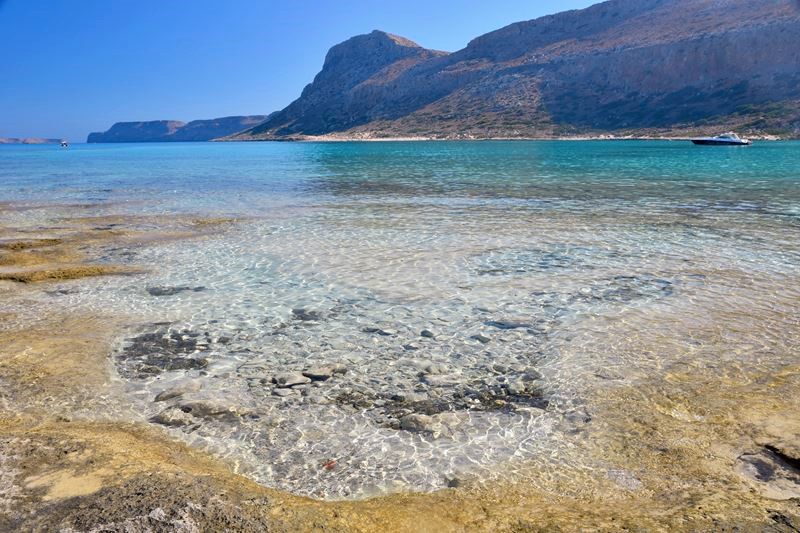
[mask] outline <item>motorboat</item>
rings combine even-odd
[[[741,138],[735,133],[729,132],[713,137],[694,138],[690,140],[697,145],[719,145],[736,146],[751,145],[751,140]]]
[[[61,140],[60,142],[60,146],[63,148],[68,148],[69,146],[69,144],[67,140]]]

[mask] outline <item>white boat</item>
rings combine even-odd
[[[737,146],[750,145],[751,141],[747,139],[742,139],[735,133],[731,132],[712,137],[694,138],[690,140],[697,145],[720,145]]]

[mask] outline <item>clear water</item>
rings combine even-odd
[[[184,408],[186,424],[168,429],[176,436],[228,459],[243,473],[269,486],[324,498],[360,497],[400,490],[435,490],[459,480],[485,479],[537,469],[559,474],[605,467],[575,450],[574,443],[594,424],[592,399],[599,391],[654,376],[680,363],[704,367],[781,365],[797,355],[786,344],[795,336],[800,305],[800,142],[763,143],[748,147],[695,147],[687,142],[628,142],[288,143],[79,145],[69,148],[0,146],[0,201],[21,205],[81,205],[81,214],[231,216],[241,221],[218,236],[108,252],[107,260],[149,266],[147,275],[66,283],[32,297],[39,305],[133,317],[112,355],[115,370],[142,420]],[[740,332],[727,344],[710,345],[686,332],[720,325],[719,315],[750,316],[778,310],[781,320]],[[329,364],[341,364],[347,373],[282,392],[271,382],[274,375]],[[4,224],[45,224],[48,210],[3,212]],[[193,390],[165,402],[153,402],[158,392],[191,380]],[[415,413],[430,415],[422,432],[403,416]],[[628,347],[639,339],[655,343],[658,349],[638,352]],[[692,326],[674,333],[663,326],[678,320]],[[149,289],[188,288],[156,296]],[[165,369],[164,359],[180,361],[179,368]]]

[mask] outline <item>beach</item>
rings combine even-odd
[[[464,531],[641,530],[791,530],[798,527],[800,437],[798,279],[800,196],[795,142],[777,142],[711,152],[674,142],[497,142],[483,143],[250,143],[90,146],[61,151],[39,146],[1,148],[0,203],[0,530],[123,530],[127,527],[202,530]]]

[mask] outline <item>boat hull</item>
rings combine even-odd
[[[751,144],[750,141],[732,141],[709,139],[693,139],[692,142],[696,145],[704,145],[727,146],[745,146]]]

